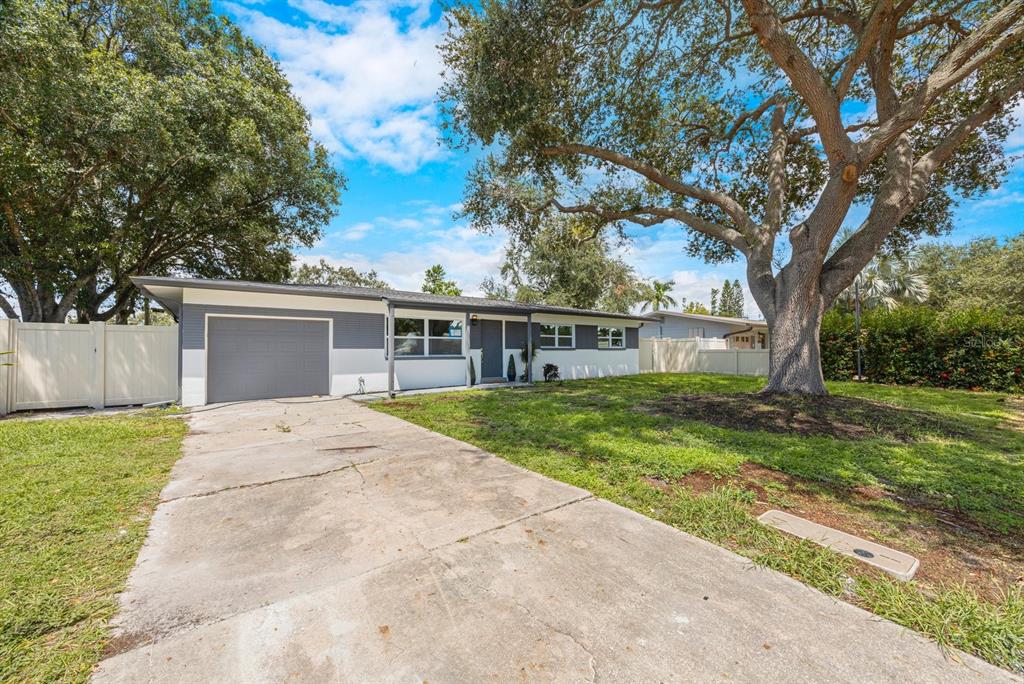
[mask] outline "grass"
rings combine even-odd
[[[0,422],[0,682],[86,682],[107,641],[107,622],[117,609],[116,595],[123,587],[147,532],[149,518],[179,452],[185,426],[181,421],[168,419],[163,411],[123,416]]]
[[[835,402],[788,403],[765,418],[744,394],[758,390],[762,380],[728,376],[659,374],[558,383],[526,389],[423,395],[373,404],[374,408],[485,448],[515,463],[573,485],[731,549],[834,595],[1006,668],[1024,673],[1024,592],[1018,579],[1024,571],[1024,442],[1017,400],[1000,394],[831,382]],[[757,524],[755,514],[770,507],[784,508],[919,555],[923,566],[915,582],[900,583],[838,554]],[[716,410],[733,398],[743,410],[695,417],[686,405],[713,394]],[[816,411],[817,425],[810,432],[787,431],[770,422],[788,414],[795,426]],[[848,429],[821,435],[820,423],[845,422]]]

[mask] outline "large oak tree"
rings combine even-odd
[[[482,144],[488,152],[471,175],[464,207],[484,231],[498,225],[528,239],[554,214],[571,214],[589,221],[594,233],[675,221],[691,233],[689,251],[713,261],[745,257],[748,285],[772,332],[768,392],[825,393],[819,358],[819,326],[824,311],[879,251],[900,253],[918,237],[948,230],[956,201],[997,187],[1008,167],[1002,144],[1013,124],[1009,113],[1024,87],[1024,2],[952,0],[778,0],[489,0],[452,11],[452,29],[442,49],[447,68],[444,90],[454,144]],[[854,216],[858,225],[850,238],[833,249],[840,227]]]
[[[0,5],[0,277],[8,290],[0,305],[9,317],[15,315],[11,294],[26,321],[62,321],[74,310],[78,320],[126,320],[138,298],[130,275],[178,273],[277,280],[288,277],[293,246],[311,244],[334,212],[343,179],[330,165],[326,151],[310,138],[308,117],[273,60],[229,22],[213,15],[206,0],[4,0]]]

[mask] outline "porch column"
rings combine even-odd
[[[527,366],[526,375],[527,383],[533,383],[533,347],[532,324],[532,312],[527,314],[527,329],[526,368]]]
[[[468,389],[472,385],[471,378],[470,365],[472,361],[471,356],[471,321],[470,312],[465,313],[465,320],[463,334],[463,355],[465,356],[466,364],[465,370],[466,370],[465,384]]]
[[[388,319],[386,348],[387,354],[387,375],[388,395],[391,399],[395,397],[395,375],[394,371],[395,353],[395,307],[393,303],[388,300]]]

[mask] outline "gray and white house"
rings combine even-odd
[[[724,348],[733,349],[769,349],[770,337],[766,321],[761,320],[658,310],[652,313],[650,317],[656,320],[644,323],[640,334],[643,339],[680,339],[725,340]]]
[[[300,285],[166,277],[137,277],[133,280],[143,293],[158,302],[178,320],[180,397],[184,406],[239,400],[316,395],[338,395],[469,385],[471,359],[478,382],[504,381],[511,356],[516,377],[525,374],[531,382],[548,362],[556,364],[565,380],[639,373],[639,341],[641,324],[655,322],[648,316],[610,313],[471,297],[455,297],[361,287]],[[537,350],[532,364],[523,364],[522,350]]]

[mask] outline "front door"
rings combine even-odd
[[[498,320],[490,320],[484,319],[480,321],[482,328],[482,364],[481,381],[495,381],[503,378],[502,360],[503,344],[502,336],[503,330],[502,322]]]

